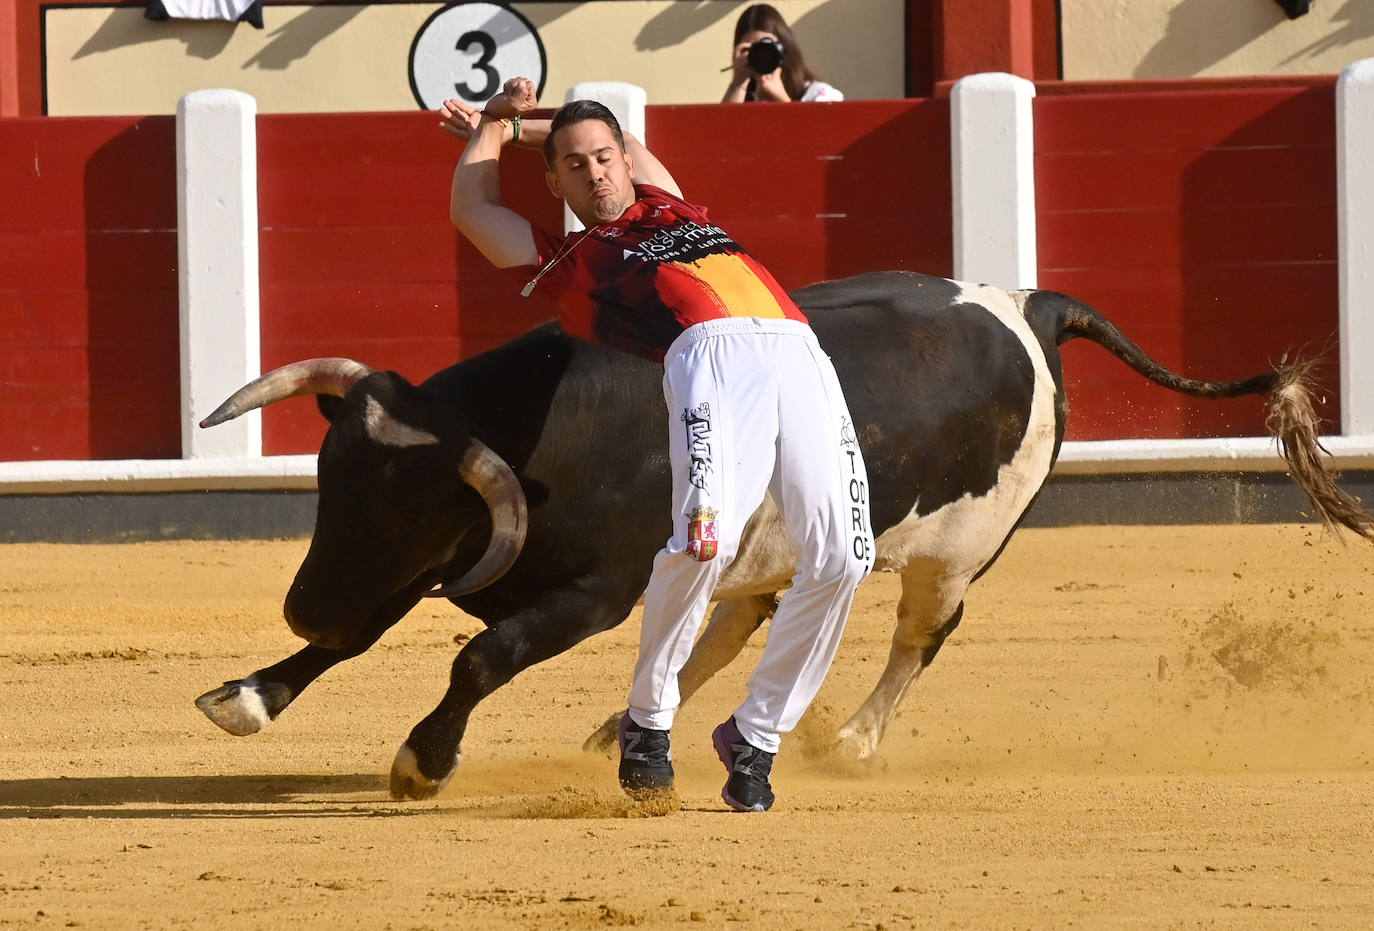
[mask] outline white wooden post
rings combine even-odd
[[[645,116],[647,104],[647,93],[643,88],[624,82],[583,82],[570,87],[565,96],[565,102],[581,99],[594,100],[606,106],[615,116],[624,132],[632,134],[647,146],[645,134]],[[583,228],[582,224],[565,204],[564,211],[564,232],[572,232]]]
[[[176,121],[182,448],[182,458],[258,457],[262,451],[260,415],[247,416],[204,431],[197,423],[237,389],[260,374],[259,267],[256,142],[256,100],[236,90],[207,90],[190,93],[179,100]]]
[[[1034,178],[1033,83],[1007,73],[984,73],[961,78],[953,87],[951,103],[951,138],[954,276],[959,279],[1013,289],[1037,287],[1037,260]]]
[[[1337,216],[1339,281],[1339,351],[1342,434],[1348,436],[1374,434],[1374,331],[1374,216],[1374,112],[1374,59],[1364,59],[1345,68],[1338,79],[1336,93]]]

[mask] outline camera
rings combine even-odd
[[[775,39],[765,37],[756,41],[749,46],[747,52],[747,59],[750,70],[760,75],[770,74],[781,66],[785,58],[784,46]]]

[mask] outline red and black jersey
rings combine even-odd
[[[732,317],[789,319],[806,322],[805,316],[768,271],[707,218],[706,211],[652,185],[635,185],[637,200],[615,221],[566,236],[556,236],[532,226],[542,272],[536,286],[556,293],[562,326],[568,333],[661,362],[667,349],[684,330],[703,321]]]

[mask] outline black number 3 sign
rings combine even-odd
[[[546,78],[547,64],[544,47],[533,25],[517,12],[504,4],[488,2],[458,2],[447,5],[435,12],[421,27],[412,44],[409,63],[411,89],[421,108],[436,110],[443,101],[455,97],[476,105],[482,104],[499,92],[505,81],[518,76],[530,77],[541,95]]]

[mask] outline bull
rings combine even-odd
[[[309,644],[285,660],[208,692],[196,704],[215,723],[235,736],[254,733],[279,716],[325,670],[366,650],[426,596],[445,597],[486,626],[459,650],[441,703],[411,730],[390,767],[390,792],[396,798],[430,798],[454,776],[468,719],[478,703],[521,671],[625,620],[645,590],[654,555],[670,534],[666,414],[657,365],[572,338],[552,324],[434,374],[419,385],[346,359],[312,360],[286,366],[247,384],[200,424],[209,427],[289,396],[315,394],[330,425],[318,455],[318,513],[312,541],[284,601],[286,623]],[[1044,290],[1011,291],[904,272],[877,272],[809,286],[794,293],[840,375],[867,462],[877,568],[900,573],[902,590],[888,663],[870,696],[836,734],[838,750],[853,759],[871,758],[905,694],[961,621],[967,587],[992,565],[1051,474],[1065,431],[1068,408],[1058,345],[1086,337],[1157,385],[1203,399],[1265,394],[1280,451],[1323,522],[1374,539],[1374,521],[1325,467],[1311,395],[1309,362],[1290,363],[1239,382],[1211,382],[1184,377],[1155,362],[1096,310],[1068,296]],[[793,557],[775,505],[767,499],[748,523],[738,555],[723,575],[710,621],[682,675],[684,696],[727,662],[765,619],[793,573]],[[588,745],[607,743],[606,727]]]

